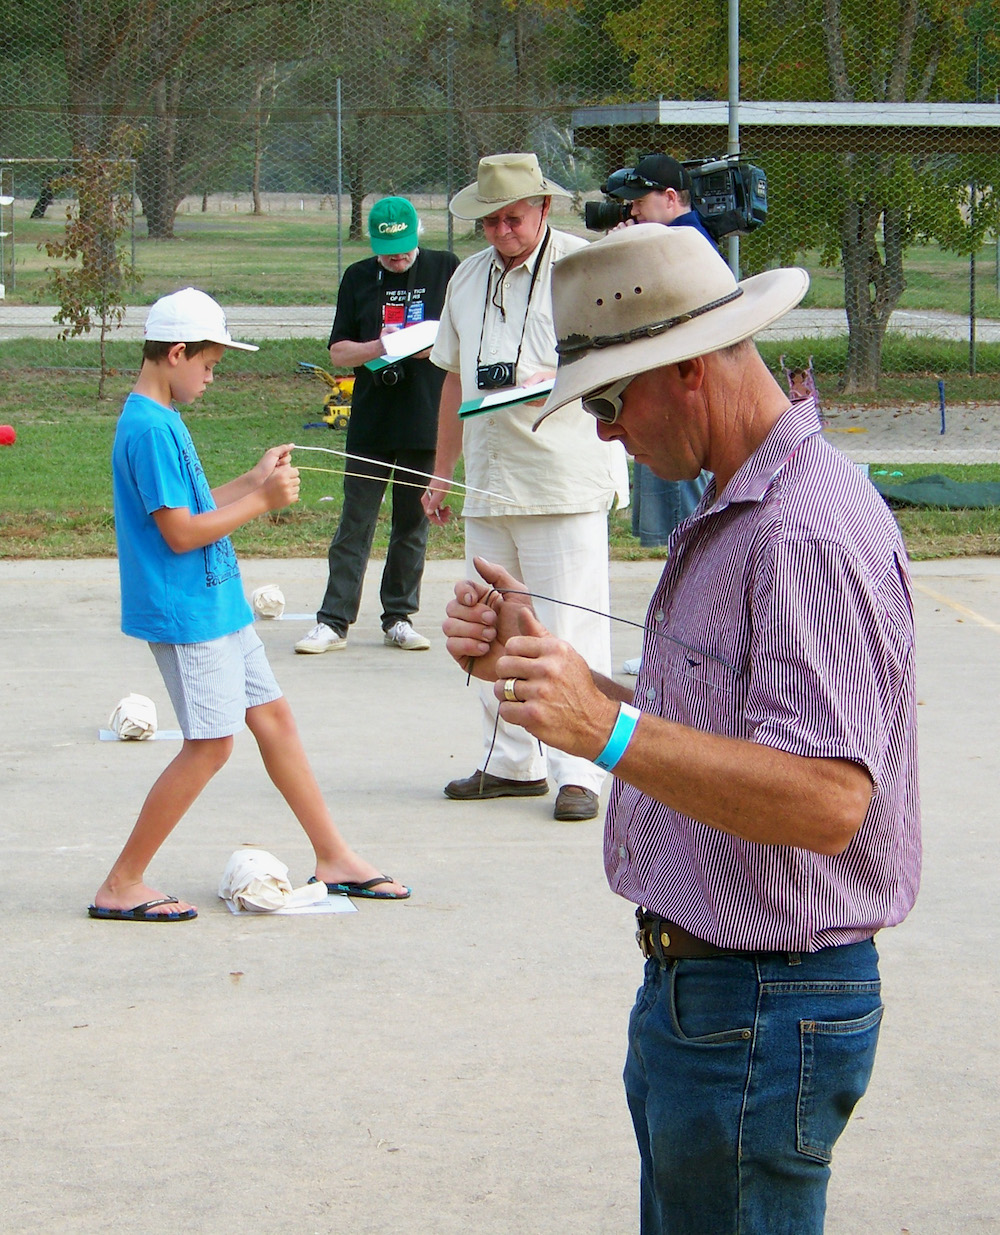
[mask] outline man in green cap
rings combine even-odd
[[[321,653],[346,647],[349,626],[356,620],[375,527],[386,485],[393,479],[391,535],[381,582],[382,624],[385,645],[404,650],[425,650],[431,645],[410,623],[417,608],[424,565],[428,523],[421,505],[421,475],[433,472],[438,406],[444,374],[427,360],[427,350],[372,371],[365,364],[385,355],[385,337],[398,330],[440,317],[448,282],[459,261],[453,253],[419,248],[417,210],[406,198],[392,196],[377,201],[370,210],[368,227],[373,256],[348,266],[340,287],[329,347],[333,368],[354,368],[355,382],[346,447],[348,453],[341,520],[330,546],[328,582],[315,627],[294,645],[297,653]]]

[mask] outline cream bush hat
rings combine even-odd
[[[641,223],[612,233],[556,262],[553,268],[553,313],[559,361],[555,384],[534,427],[559,407],[617,381],[656,368],[723,349],[753,335],[784,315],[800,301],[810,285],[807,271],[797,268],[772,270],[737,283],[727,264],[710,243],[693,228]]]
[[[531,197],[556,195],[570,197],[569,192],[543,176],[536,155],[532,153],[511,153],[484,157],[479,161],[477,180],[456,194],[449,205],[450,212],[457,218],[472,220],[483,218],[510,204]]]

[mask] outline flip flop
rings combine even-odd
[[[379,875],[371,879],[363,882],[348,881],[341,883],[326,883],[328,893],[370,899],[393,900],[403,900],[409,898],[411,894],[411,888],[407,887],[404,894],[392,892],[380,892],[372,890],[379,884],[393,882],[390,876]],[[309,883],[320,882],[314,875],[309,879]]]
[[[166,896],[133,907],[127,910],[105,908],[92,905],[88,907],[88,915],[95,919],[146,922],[175,922],[193,919],[198,915],[196,909],[164,913],[153,913],[149,911],[166,904],[179,904],[178,897]]]

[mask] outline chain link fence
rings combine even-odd
[[[468,252],[479,242],[445,210],[448,198],[472,179],[482,154],[534,149],[547,173],[572,193],[557,222],[583,234],[583,200],[597,198],[608,174],[655,150],[693,161],[737,152],[766,173],[768,212],[764,226],[739,239],[738,262],[744,275],[780,262],[807,265],[814,280],[797,338],[773,340],[787,367],[811,365],[831,394],[871,391],[890,373],[913,375],[914,397],[936,415],[940,380],[980,403],[990,397],[987,375],[1000,370],[1000,198],[1000,0],[744,0],[692,8],[679,0],[188,0],[21,0],[0,18],[0,201],[0,277],[8,302],[46,300],[38,244],[66,213],[67,173],[86,152],[114,149],[124,129],[136,135],[137,269],[156,267],[149,241],[212,236],[229,216],[270,222],[254,247],[254,301],[330,300],[337,267],[361,254],[367,206],[386,192],[413,196],[425,213],[429,242]],[[284,237],[276,218],[323,229],[324,284],[280,260]],[[985,459],[994,457],[985,415],[977,431]]]

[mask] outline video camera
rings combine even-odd
[[[682,165],[690,177],[692,206],[698,213],[707,231],[716,242],[732,234],[749,234],[765,223],[767,212],[767,187],[765,171],[735,155],[725,157],[684,161]],[[642,182],[633,168],[614,171],[601,188],[608,201],[585,203],[585,225],[589,230],[606,231],[631,217],[631,201],[624,201],[619,195],[622,189]]]

